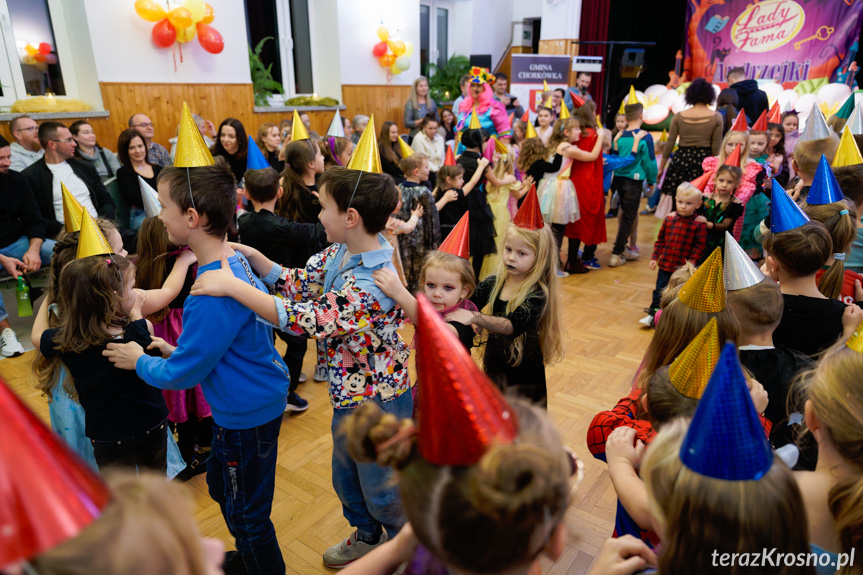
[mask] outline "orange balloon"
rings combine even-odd
[[[152,0],[136,0],[134,7],[137,14],[143,19],[150,22],[157,22],[166,18],[167,17],[167,13],[163,6]]]
[[[380,63],[385,69],[393,65],[396,57],[392,54],[386,54],[378,59]]]
[[[194,25],[194,21],[192,17],[191,12],[187,7],[177,7],[170,11],[168,18],[169,22],[178,30],[187,28]]]
[[[205,4],[205,10],[203,18],[200,23],[209,24],[213,22],[215,16],[213,7],[209,4]]]
[[[396,57],[403,55],[405,51],[405,45],[403,41],[399,40],[391,40],[386,43],[391,51]]]

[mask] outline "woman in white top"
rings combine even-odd
[[[438,132],[439,123],[437,118],[431,114],[427,114],[422,121],[422,129],[414,137],[411,144],[411,148],[416,152],[422,153],[428,157],[430,174],[429,178],[433,187],[436,183],[436,178],[438,170],[442,165],[445,158],[444,139]]]

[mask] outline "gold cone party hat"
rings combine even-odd
[[[658,141],[661,143],[665,143],[668,139],[668,135],[666,130],[664,129],[663,129],[659,139]]]
[[[552,99],[550,95],[546,100],[542,102],[541,107],[546,107],[544,108],[552,109],[553,104],[552,103]]]
[[[856,143],[855,139],[847,125],[846,125],[842,132],[838,148],[832,162],[832,167],[843,167],[855,165],[863,163],[863,157]]]
[[[291,138],[291,142],[310,139],[305,126],[302,121],[296,109],[293,112],[292,125]]]
[[[571,115],[568,108],[565,103],[562,103],[561,106],[560,114],[559,115],[559,119],[563,120],[571,117]]]
[[[863,353],[863,326],[859,326],[852,336],[848,341],[846,345],[859,353]]]
[[[202,136],[195,123],[187,103],[184,100],[181,116],[174,162],[174,166],[187,168],[213,165],[215,161],[210,151],[205,144]]]
[[[65,185],[61,181],[62,200],[65,229],[67,233],[75,232],[81,230],[81,220],[84,210],[83,206],[79,203],[69,191]]]
[[[492,140],[494,141],[495,152],[502,155],[506,156],[509,152],[509,148],[504,144],[498,140],[496,136],[492,136]]]
[[[692,309],[707,313],[716,313],[725,308],[725,291],[723,275],[723,266],[721,248],[717,247],[714,251],[698,269],[694,275],[687,281],[681,289],[678,297],[680,301]]]
[[[628,97],[627,100],[627,105],[633,105],[639,103],[637,97],[635,90],[633,85],[630,86]]]
[[[682,395],[695,399],[700,398],[718,361],[721,351],[718,333],[717,321],[714,316],[707,324],[685,348],[669,367],[669,376],[672,383]]]
[[[627,104],[627,100],[625,97],[621,102],[620,106],[617,112],[618,115],[623,114],[625,114],[625,107]]]
[[[528,122],[526,125],[525,136],[526,139],[531,138],[537,138],[538,136],[536,131],[532,123]]]
[[[373,114],[372,113],[366,128],[363,132],[351,157],[346,168],[372,173],[382,173],[380,158],[376,139],[374,134],[376,133]]]
[[[80,259],[91,256],[113,254],[113,250],[95,221],[89,213],[84,209],[81,225],[79,240],[76,257],[76,259]]]
[[[547,80],[543,79],[543,91],[546,92],[550,91],[550,88],[547,82]]]
[[[604,129],[601,119],[600,115],[598,113],[596,116],[597,125],[600,129]]]
[[[412,155],[414,152],[412,149],[405,141],[401,136],[398,137],[399,151],[402,158],[406,158]]]
[[[478,117],[476,113],[475,107],[471,112],[468,129],[481,129],[481,125]]]

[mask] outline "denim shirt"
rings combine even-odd
[[[326,349],[327,370],[331,403],[335,409],[352,408],[379,394],[383,401],[391,400],[410,389],[407,365],[409,348],[397,331],[403,322],[402,310],[373,283],[372,272],[385,267],[394,271],[392,264],[393,247],[379,234],[380,249],[353,255],[340,267],[347,250],[345,244],[335,244],[310,258],[304,269],[287,269],[276,264],[264,279],[265,283],[275,286],[279,328],[283,331],[324,341]]]

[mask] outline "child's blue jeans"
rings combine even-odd
[[[333,486],[343,506],[343,514],[352,526],[368,538],[376,535],[381,526],[386,530],[391,540],[396,535],[405,521],[398,487],[394,481],[394,470],[390,467],[382,467],[374,463],[357,463],[350,456],[347,450],[345,437],[339,428],[343,420],[354,413],[355,409],[335,409],[332,421],[333,444],[332,469]],[[411,417],[413,406],[412,395],[409,391],[394,399],[384,403],[378,395],[372,401],[386,413],[393,414],[399,420]]]
[[[236,540],[236,546],[247,572],[251,575],[277,575],[285,573],[285,565],[270,515],[273,502],[278,438],[282,419],[281,415],[272,421],[252,429],[232,430],[213,424],[213,436],[211,456],[207,464],[207,480],[210,496],[219,504],[229,530]]]

